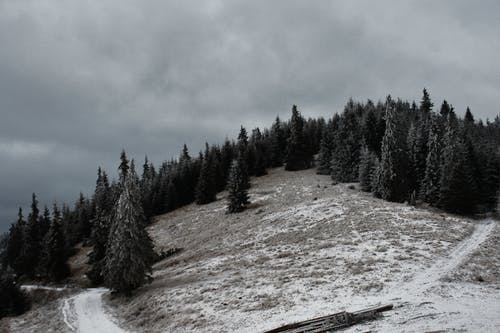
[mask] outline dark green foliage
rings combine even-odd
[[[385,124],[383,121],[381,112],[377,112],[377,110],[373,104],[373,102],[369,100],[365,107],[365,112],[362,123],[362,132],[363,140],[369,150],[377,154],[377,156],[380,156],[382,138],[385,130]]]
[[[21,255],[23,247],[26,223],[23,219],[22,209],[20,207],[18,213],[18,218],[16,223],[12,224],[9,230],[9,235],[7,243],[6,254],[6,259],[7,265],[13,269],[18,276],[24,274],[25,266],[23,259]]]
[[[375,170],[377,157],[375,153],[371,152],[365,145],[361,150],[361,153],[359,169],[359,178],[360,186],[361,190],[368,192],[372,191],[372,186],[373,178]]]
[[[5,272],[0,271],[0,319],[4,317],[11,316],[15,316],[20,315],[30,309],[31,305],[28,295],[19,288],[14,279],[11,275]]]
[[[335,115],[332,120],[329,121],[322,133],[322,137],[320,145],[318,160],[317,174],[327,175],[331,174],[331,169],[332,153],[335,149],[335,133],[338,128],[338,125],[340,117],[337,115]]]
[[[294,171],[306,169],[312,167],[312,160],[313,156],[311,150],[303,133],[304,129],[304,120],[297,109],[296,105],[293,105],[292,110],[292,115],[290,125],[290,136],[288,140],[285,170]]]
[[[43,214],[39,219],[39,223],[40,239],[43,241],[49,230],[51,221],[50,211],[48,207],[44,206]]]
[[[471,111],[469,107],[467,107],[466,112],[464,117],[464,121],[467,125],[474,124],[474,118]]]
[[[242,159],[237,159],[233,161],[233,162],[231,167],[227,186],[228,194],[228,200],[227,213],[235,213],[243,211],[245,207],[249,202],[247,181],[244,177],[242,165],[245,161]]]
[[[207,204],[216,200],[216,192],[217,194],[215,179],[214,160],[211,154],[210,156],[208,142],[206,146],[205,154],[203,159],[197,186],[196,189],[196,203],[199,205]]]
[[[107,244],[104,269],[103,269],[105,285],[112,290],[129,295],[131,291],[139,287],[151,279],[151,266],[154,259],[154,255],[152,242],[145,228],[147,223],[146,219],[143,212],[140,197],[139,180],[132,167],[126,176],[122,177],[121,189],[121,193],[113,208],[111,216],[111,224],[109,236],[109,240]]]
[[[23,271],[29,278],[34,278],[36,273],[36,269],[41,251],[41,243],[39,225],[39,215],[38,202],[34,193],[32,195],[31,213],[28,216],[28,220],[24,229],[23,244],[22,250],[20,255],[24,266]]]
[[[442,169],[440,183],[440,195],[439,206],[448,211],[452,212],[468,214],[474,212],[476,205],[476,199],[475,194],[477,191],[477,185],[474,178],[471,162],[467,158],[467,151],[465,143],[459,133],[459,129],[454,119],[449,115],[444,140],[444,147],[442,157]]]
[[[346,106],[339,123],[339,127],[335,135],[335,144],[334,149],[332,152],[331,171],[331,175],[334,180],[341,182],[353,182],[358,180],[360,151],[362,143],[362,136],[360,127],[360,116],[359,111],[361,107],[350,100]]]
[[[380,164],[378,168],[377,183],[377,191],[383,199],[398,202],[402,202],[408,198],[407,177],[406,179],[407,167],[407,157],[405,151],[405,137],[401,131],[401,124],[395,106],[391,101],[388,101],[386,113],[385,117],[386,121],[386,129],[382,144],[382,150]]]
[[[120,157],[120,164],[118,170],[119,170],[120,182],[121,180],[122,184],[127,176],[129,168],[129,163],[125,150],[122,150]]]
[[[284,131],[283,126],[281,122],[279,117],[277,117],[271,128],[270,135],[270,151],[271,167],[279,167],[283,164],[285,157],[286,144],[286,140]]]
[[[253,175],[257,176],[262,176],[267,174],[266,168],[267,164],[266,157],[268,153],[261,133],[258,127],[252,131],[252,135],[250,139],[250,147],[252,147],[254,164],[253,165]]]
[[[240,132],[238,138],[236,150],[237,158],[240,162],[241,176],[243,180],[244,178],[246,189],[250,189],[250,185],[249,178],[250,176],[248,168],[248,140],[245,128],[241,126]]]
[[[141,179],[140,187],[141,195],[141,200],[143,208],[144,213],[147,218],[153,217],[154,211],[152,198],[153,192],[153,186],[155,178],[155,172],[154,167],[148,160],[146,155],[143,167],[143,171]],[[187,153],[187,148],[184,144],[184,148],[186,149],[186,155]],[[189,158],[189,155],[186,156]]]
[[[440,192],[441,164],[441,141],[439,123],[437,116],[432,118],[432,124],[429,135],[428,150],[428,155],[426,161],[426,168],[424,177],[421,188],[421,198],[426,202],[432,204],[436,204],[439,202]]]
[[[49,280],[57,282],[62,280],[69,276],[70,272],[69,266],[67,263],[67,251],[66,251],[64,235],[62,230],[60,213],[56,205],[54,203],[53,216],[53,220],[46,238],[44,256],[43,262],[44,274]]]
[[[96,212],[95,216],[92,222],[93,227],[90,242],[92,246],[92,250],[89,254],[88,259],[88,264],[92,267],[86,274],[90,281],[95,285],[103,284],[104,279],[103,272],[104,260],[106,252],[106,246],[108,238],[111,216],[112,201],[110,203],[111,195],[111,190],[106,173],[99,168],[94,197]]]

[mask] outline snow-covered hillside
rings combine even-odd
[[[346,310],[353,311],[380,304],[394,303],[395,309],[385,313],[382,319],[351,327],[345,332],[422,332],[440,330],[453,331],[500,332],[500,229],[497,221],[486,219],[477,221],[433,211],[379,200],[346,184],[333,185],[330,177],[317,175],[314,170],[291,172],[275,169],[268,175],[253,180],[250,192],[252,204],[249,209],[239,214],[225,214],[225,194],[220,194],[217,202],[203,206],[191,205],[159,217],[149,230],[158,250],[184,248],[181,252],[154,265],[154,281],[136,291],[132,298],[112,297],[102,289],[62,291],[63,296],[5,324],[14,332],[105,332],[109,331],[152,332],[259,332],[289,323]]]
[[[130,300],[110,299],[116,317],[132,330],[154,332],[258,332],[284,324],[344,310],[355,310],[391,301],[397,307],[383,319],[354,327],[350,331],[418,331],[449,329],[494,332],[500,327],[500,293],[498,289],[499,253],[486,253],[481,246],[494,248],[490,240],[498,236],[498,228],[495,221],[474,221],[441,213],[378,200],[345,184],[333,185],[329,177],[316,175],[314,170],[288,173],[276,168],[267,176],[255,179],[251,191],[251,208],[240,214],[225,215],[224,194],[219,195],[220,201],[204,206],[191,205],[160,217],[149,231],[159,249],[184,248],[183,252],[155,265],[154,282],[143,288]],[[476,260],[484,265],[471,265]]]

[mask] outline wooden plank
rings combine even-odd
[[[382,312],[391,310],[393,307],[392,303],[387,305],[378,306],[365,309],[350,313],[345,311],[300,322],[289,324],[264,332],[265,333],[317,333],[328,332],[353,325],[363,321],[375,319]]]

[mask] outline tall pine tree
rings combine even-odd
[[[154,257],[153,246],[152,242],[145,228],[147,223],[142,208],[140,197],[139,181],[134,169],[128,167],[123,158],[120,168],[120,184],[121,192],[119,197],[113,208],[110,232],[106,251],[104,271],[103,269],[105,285],[114,291],[130,295],[131,291],[151,280],[152,265]]]
[[[42,259],[42,264],[45,271],[45,276],[51,281],[58,282],[68,277],[70,273],[70,269],[67,263],[67,255],[64,236],[61,224],[61,216],[56,204],[54,204],[53,215],[53,221],[48,232],[45,244],[45,253],[43,261]]]
[[[406,170],[407,165],[406,156],[404,148],[404,141],[400,132],[400,126],[398,123],[398,117],[393,103],[388,99],[385,118],[386,122],[385,132],[382,143],[382,153],[377,178],[378,182],[377,187],[377,191],[383,199],[391,201],[401,202],[408,198],[406,182]]]
[[[304,126],[304,120],[298,110],[296,105],[293,105],[292,110],[292,115],[290,125],[290,136],[288,140],[286,160],[285,170],[294,171],[306,169],[312,167],[312,153],[307,145],[307,141],[303,134]]]

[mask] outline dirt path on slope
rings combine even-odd
[[[108,289],[102,288],[96,288],[92,289],[88,289],[81,293],[73,297],[64,300],[62,311],[64,321],[70,330],[85,333],[123,333],[125,332],[112,321],[106,315],[102,306],[102,295],[108,291]]]
[[[465,239],[458,244],[449,255],[436,260],[432,266],[417,274],[414,278],[404,285],[396,294],[402,298],[409,293],[416,296],[421,295],[438,283],[440,279],[445,277],[455,269],[459,267],[461,263],[465,261],[490,235],[493,231],[495,227],[495,221],[487,219],[477,223],[471,236]]]
[[[345,330],[345,332],[358,332],[366,330],[377,332],[419,332],[439,330],[454,331],[468,331],[472,325],[477,331],[488,332],[495,332],[498,328],[495,320],[499,308],[498,303],[500,296],[483,286],[476,286],[440,281],[456,269],[476,251],[483,242],[487,240],[496,227],[496,222],[492,220],[485,220],[477,222],[472,235],[463,240],[446,256],[438,259],[429,267],[417,274],[411,279],[381,297],[372,296],[364,298],[356,297],[353,301],[353,307],[362,308],[361,304],[391,303],[395,304],[395,309],[387,313],[383,319],[367,323]]]

